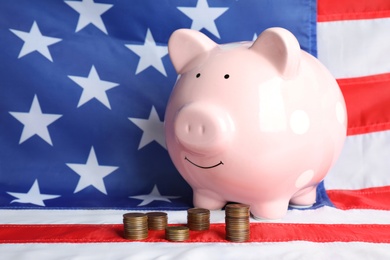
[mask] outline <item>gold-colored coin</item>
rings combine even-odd
[[[170,241],[179,242],[184,241],[189,239],[189,228],[184,226],[167,226],[165,230],[165,238]]]
[[[187,210],[187,225],[190,230],[199,230],[197,231],[204,230],[208,230],[210,226],[210,212],[208,209],[198,208],[192,208]]]
[[[123,218],[126,219],[145,219],[143,218],[147,217],[145,213],[131,212],[133,213],[127,213],[123,215]]]
[[[250,215],[250,208],[248,205],[242,204],[227,204],[225,208],[226,216],[229,217],[249,217]]]
[[[188,214],[201,215],[208,215],[209,217],[210,213],[210,210],[202,208],[191,208],[187,210]]]
[[[250,211],[249,206],[244,204],[228,204],[225,208],[225,223],[226,239],[233,242],[244,242],[249,240],[250,236],[250,220],[249,222]]]
[[[163,230],[166,228],[168,220],[167,215],[167,213],[163,212],[150,212],[146,214],[148,218],[148,229],[151,230]]]
[[[250,238],[250,236],[248,232],[247,234],[243,234],[235,235],[227,234],[226,239],[227,240],[233,242],[245,242],[249,240]]]
[[[124,238],[132,240],[142,240],[147,238],[148,236],[148,228],[147,215],[143,213],[127,213],[123,215],[124,233]]]

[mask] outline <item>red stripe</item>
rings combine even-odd
[[[337,208],[345,210],[352,209],[371,209],[386,210],[390,210],[390,186],[386,186],[384,187],[380,187],[363,189],[359,190],[328,190],[327,193],[329,197],[332,202]]]
[[[390,130],[390,73],[378,75],[358,78],[341,79],[337,80],[343,93],[347,107],[348,119],[348,135],[363,134],[377,131]]]
[[[364,225],[344,224],[287,224],[265,223],[252,223],[250,227],[250,242],[276,242],[299,241],[326,242],[347,242],[356,241],[377,243],[381,242],[386,243],[390,243],[390,225],[368,224]],[[122,237],[123,231],[123,225],[116,225],[0,225],[0,243],[87,243],[110,242],[130,242]],[[212,224],[209,231],[190,231],[190,239],[185,242],[228,242],[225,238],[225,224]],[[141,242],[169,242],[164,239],[165,234],[164,231],[149,231],[149,237]]]
[[[357,0],[318,0],[318,13],[317,20],[320,22],[332,21],[347,20],[374,19],[377,18],[383,18],[390,17],[390,0],[371,0],[367,1]]]

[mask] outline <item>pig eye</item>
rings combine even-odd
[[[199,73],[197,75],[196,73],[196,78],[198,78],[202,75]]]
[[[229,74],[225,74],[224,77],[226,79],[227,79],[231,76]]]

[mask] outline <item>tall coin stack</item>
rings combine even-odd
[[[249,240],[250,236],[250,220],[249,222],[250,213],[249,206],[242,204],[228,204],[225,208],[225,221],[226,239],[233,242],[244,242]]]
[[[124,231],[124,238],[131,240],[142,240],[147,238],[148,236],[148,218],[146,214],[142,213],[127,213],[123,215]]]
[[[148,229],[151,230],[165,230],[165,229],[167,225],[167,213],[163,212],[148,212],[150,213],[146,213],[147,217],[148,225]]]
[[[187,210],[187,227],[191,230],[201,231],[202,230],[208,230],[210,226],[210,212],[208,209],[198,208],[192,208]]]

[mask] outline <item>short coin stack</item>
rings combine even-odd
[[[179,242],[184,241],[189,239],[189,228],[184,226],[170,226],[165,228],[165,238],[170,241],[177,242]]]
[[[124,238],[131,240],[142,240],[147,238],[148,236],[148,218],[146,214],[142,213],[127,213],[123,215],[124,231]]]
[[[210,226],[210,212],[208,209],[198,208],[192,208],[187,210],[187,227],[191,230],[201,231],[202,230],[208,230]]]
[[[226,235],[226,239],[233,242],[244,242],[249,240],[250,234],[250,223],[249,219],[250,215],[249,206],[242,204],[228,204],[225,208],[225,219],[226,227],[225,225]]]
[[[148,225],[148,229],[151,230],[163,230],[166,228],[167,224],[167,213],[163,212],[148,212],[150,213],[146,213],[147,217]]]

